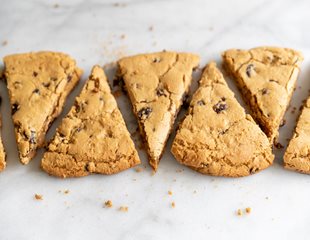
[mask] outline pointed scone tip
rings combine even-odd
[[[221,73],[217,68],[215,63],[211,62],[204,70],[201,78],[199,87],[192,97],[188,113],[183,121],[180,125],[172,145],[171,152],[179,162],[201,173],[217,176],[237,177],[246,176],[255,173],[268,167],[272,164],[274,157],[267,137],[250,116],[246,114],[244,110],[235,98],[234,94],[227,85]]]
[[[232,49],[226,51],[222,54],[223,60],[223,65],[226,71],[233,76],[242,94],[245,101],[250,107],[252,116],[260,126],[266,134],[271,142],[277,139],[278,135],[278,129],[287,108],[296,85],[297,78],[300,71],[300,67],[303,57],[301,53],[293,49],[272,47],[259,47],[248,50]]]
[[[152,167],[156,171],[165,146],[173,126],[176,117],[183,102],[184,98],[188,91],[192,78],[193,69],[197,68],[199,64],[199,56],[188,53],[166,52],[168,51],[148,54],[142,54],[121,59],[118,62],[118,75],[124,81],[126,89],[132,104],[133,111],[137,118],[141,135],[143,136],[149,159],[149,162]]]
[[[307,174],[310,174],[310,98],[308,98],[303,108],[296,125],[292,139],[291,139],[284,155],[284,168]]]
[[[62,111],[66,98],[78,82],[83,71],[76,66],[75,60],[63,53],[51,52],[31,52],[33,53],[17,54],[11,55],[4,57],[5,71],[5,76],[9,93],[16,139],[20,160],[23,164],[27,164],[35,155],[38,148],[42,147],[47,130],[53,121]]]
[[[2,141],[2,137],[0,135],[0,172],[4,170],[6,166],[6,155]],[[0,130],[2,126],[2,120],[0,116]],[[1,103],[1,99],[0,97],[0,101]]]
[[[80,94],[76,99],[74,105],[56,130],[56,134],[50,143],[41,163],[43,170],[52,175],[59,177],[78,177],[85,176],[91,173],[108,174],[113,174],[135,166],[141,162],[124,121],[115,99],[112,94],[106,77],[102,68],[98,66],[94,66],[90,76]]]

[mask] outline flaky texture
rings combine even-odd
[[[267,137],[256,124],[249,114],[248,116],[235,98],[233,93],[228,87],[220,71],[216,68],[216,64],[212,62],[205,69],[201,78],[199,87],[193,96],[188,113],[184,120],[180,125],[173,142],[171,151],[175,157],[180,163],[188,166],[204,174],[219,176],[240,177],[255,173],[266,168],[272,164],[274,157],[271,150],[271,145]]]
[[[284,155],[284,164],[285,168],[292,170],[298,171],[303,173],[310,174],[310,99],[309,97],[304,106],[296,126],[293,137],[291,139]]]
[[[145,54],[128,57],[122,59],[118,61],[119,69],[119,76],[123,79],[136,116],[138,120],[140,131],[145,141],[148,153],[150,165],[156,170],[158,165],[168,138],[179,110],[188,91],[192,78],[192,70],[197,67],[199,63],[199,57],[193,54],[186,53],[166,52],[158,52],[160,53]]]
[[[69,94],[78,82],[82,72],[76,65],[75,61],[66,54],[53,52],[39,52],[32,53],[9,55],[4,58],[5,68],[5,76],[9,93],[12,111],[12,115],[20,159],[23,164],[27,164],[35,155],[37,149],[43,145],[46,133],[53,120],[61,113],[66,99]]]
[[[85,176],[91,173],[110,174],[114,174],[139,164],[140,160],[124,121],[109,87],[106,77],[102,68],[95,66],[87,82],[79,96],[76,99],[75,103],[56,131],[56,135],[50,143],[41,163],[43,170],[52,175],[60,177],[76,177]]]
[[[271,47],[259,47],[248,50],[243,50],[233,49],[225,51],[222,56],[224,68],[234,77],[240,90],[241,90],[244,99],[250,107],[251,111],[253,117],[261,127],[271,141],[278,137],[278,129],[289,103],[296,84],[297,79],[300,69],[300,65],[303,59],[303,57],[301,53],[292,49]]]

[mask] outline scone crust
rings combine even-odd
[[[192,78],[192,70],[197,67],[199,63],[199,56],[188,53],[166,52],[168,51],[148,54],[143,54],[124,58],[118,61],[119,70],[118,75],[123,80],[133,107],[133,111],[138,121],[140,132],[144,139],[149,158],[150,165],[156,170],[165,147],[168,138],[172,129],[174,121],[183,102],[184,98],[188,91]]]
[[[261,131],[259,127],[250,116],[246,114],[235,98],[233,93],[228,87],[220,71],[216,68],[216,64],[212,61],[205,69],[202,76],[199,87],[194,94],[190,104],[189,111],[183,122],[180,125],[173,142],[171,152],[180,163],[188,166],[202,173],[217,176],[238,177],[250,175],[266,168],[272,164],[274,157],[272,153],[271,146],[266,135]]]
[[[85,176],[91,173],[110,174],[114,174],[134,166],[140,163],[139,157],[116,102],[112,94],[106,77],[102,68],[98,66],[94,66],[91,74],[79,96],[76,99],[75,103],[56,131],[56,134],[50,143],[41,163],[43,170],[52,175],[63,178],[68,177],[78,177]]]

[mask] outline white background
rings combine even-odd
[[[171,137],[156,175],[152,176],[144,151],[140,149],[143,171],[139,173],[132,169],[113,176],[95,175],[77,179],[57,179],[42,172],[39,167],[43,151],[28,165],[24,166],[19,163],[5,84],[1,83],[3,125],[2,134],[7,154],[7,169],[0,174],[0,239],[133,239],[137,240],[170,239],[309,239],[310,207],[310,177],[283,169],[282,164],[283,150],[275,150],[276,158],[274,165],[262,172],[249,177],[234,179],[204,176],[178,164],[169,152]],[[285,117],[287,124],[280,130],[280,142],[285,145],[290,137],[299,111],[291,113],[293,107],[299,108],[303,99],[307,97],[310,86],[310,33],[309,29],[310,15],[310,2],[306,0],[250,1],[244,0],[210,1],[197,0],[185,1],[141,0],[123,1],[38,1],[0,0],[0,57],[13,53],[40,50],[62,51],[71,55],[85,71],[82,81],[71,95],[64,112],[68,111],[93,65],[110,63],[125,55],[163,50],[190,51],[201,55],[201,67],[211,60],[221,63],[220,53],[229,48],[248,48],[264,45],[271,45],[295,48],[304,52],[305,59],[291,105]],[[137,128],[126,95],[117,99],[132,134]],[[235,210],[251,207],[253,212],[238,217]],[[61,116],[52,126],[47,137],[53,136],[56,127],[60,122]],[[103,202],[109,199],[113,201],[113,209],[103,208]],[[43,201],[34,200],[34,193],[43,194]],[[126,213],[117,210],[122,205],[128,206],[130,210]],[[243,104],[233,82],[227,81]],[[58,193],[69,188],[69,194]],[[170,206],[173,200],[176,205],[175,209]],[[134,136],[138,147],[139,137]],[[168,189],[174,193],[168,196]]]

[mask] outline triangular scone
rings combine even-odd
[[[9,55],[4,58],[5,68],[5,76],[9,93],[16,138],[20,159],[23,164],[27,164],[35,155],[37,149],[43,145],[46,133],[53,120],[61,113],[66,99],[69,94],[78,82],[82,72],[76,65],[75,61],[66,54],[53,52],[39,52],[32,53]]]
[[[274,158],[268,138],[254,121],[251,116],[246,114],[244,110],[235,98],[233,93],[227,85],[220,71],[216,68],[216,64],[212,62],[204,70],[198,89],[194,94],[190,104],[189,111],[183,122],[180,125],[173,143],[171,151],[175,157],[180,163],[188,166],[202,173],[218,176],[240,177],[249,175],[266,168],[272,164]]]
[[[6,167],[6,162],[5,160],[6,156],[3,145],[1,136],[0,138],[0,173],[3,169],[4,171],[5,165]],[[1,118],[0,116],[0,129],[2,124]],[[1,103],[1,98],[0,101]]]
[[[293,137],[291,139],[284,155],[284,164],[285,168],[297,171],[304,173],[310,174],[310,96],[304,106],[296,126]]]
[[[132,104],[134,113],[138,120],[140,131],[144,138],[148,153],[150,165],[156,170],[158,166],[161,156],[179,110],[188,91],[192,78],[192,70],[197,67],[199,63],[199,56],[187,53],[165,52],[158,52],[160,53],[144,54],[124,58],[118,61],[120,77],[124,80],[125,86]]]
[[[261,127],[271,141],[278,137],[278,129],[284,114],[288,106],[293,93],[303,57],[301,53],[291,49],[270,47],[260,47],[248,50],[240,50],[234,49],[228,50],[223,53],[223,64],[228,73],[234,76],[238,86],[242,93],[244,99],[250,107],[251,111],[253,117]]]
[[[56,132],[55,136],[49,144],[47,152],[44,155],[41,165],[46,172],[52,175],[60,177],[76,177],[85,176],[91,173],[112,174],[116,173],[134,166],[140,163],[137,152],[115,100],[110,90],[106,77],[102,68],[95,66],[81,93],[76,99],[75,103],[68,114],[62,121]]]

